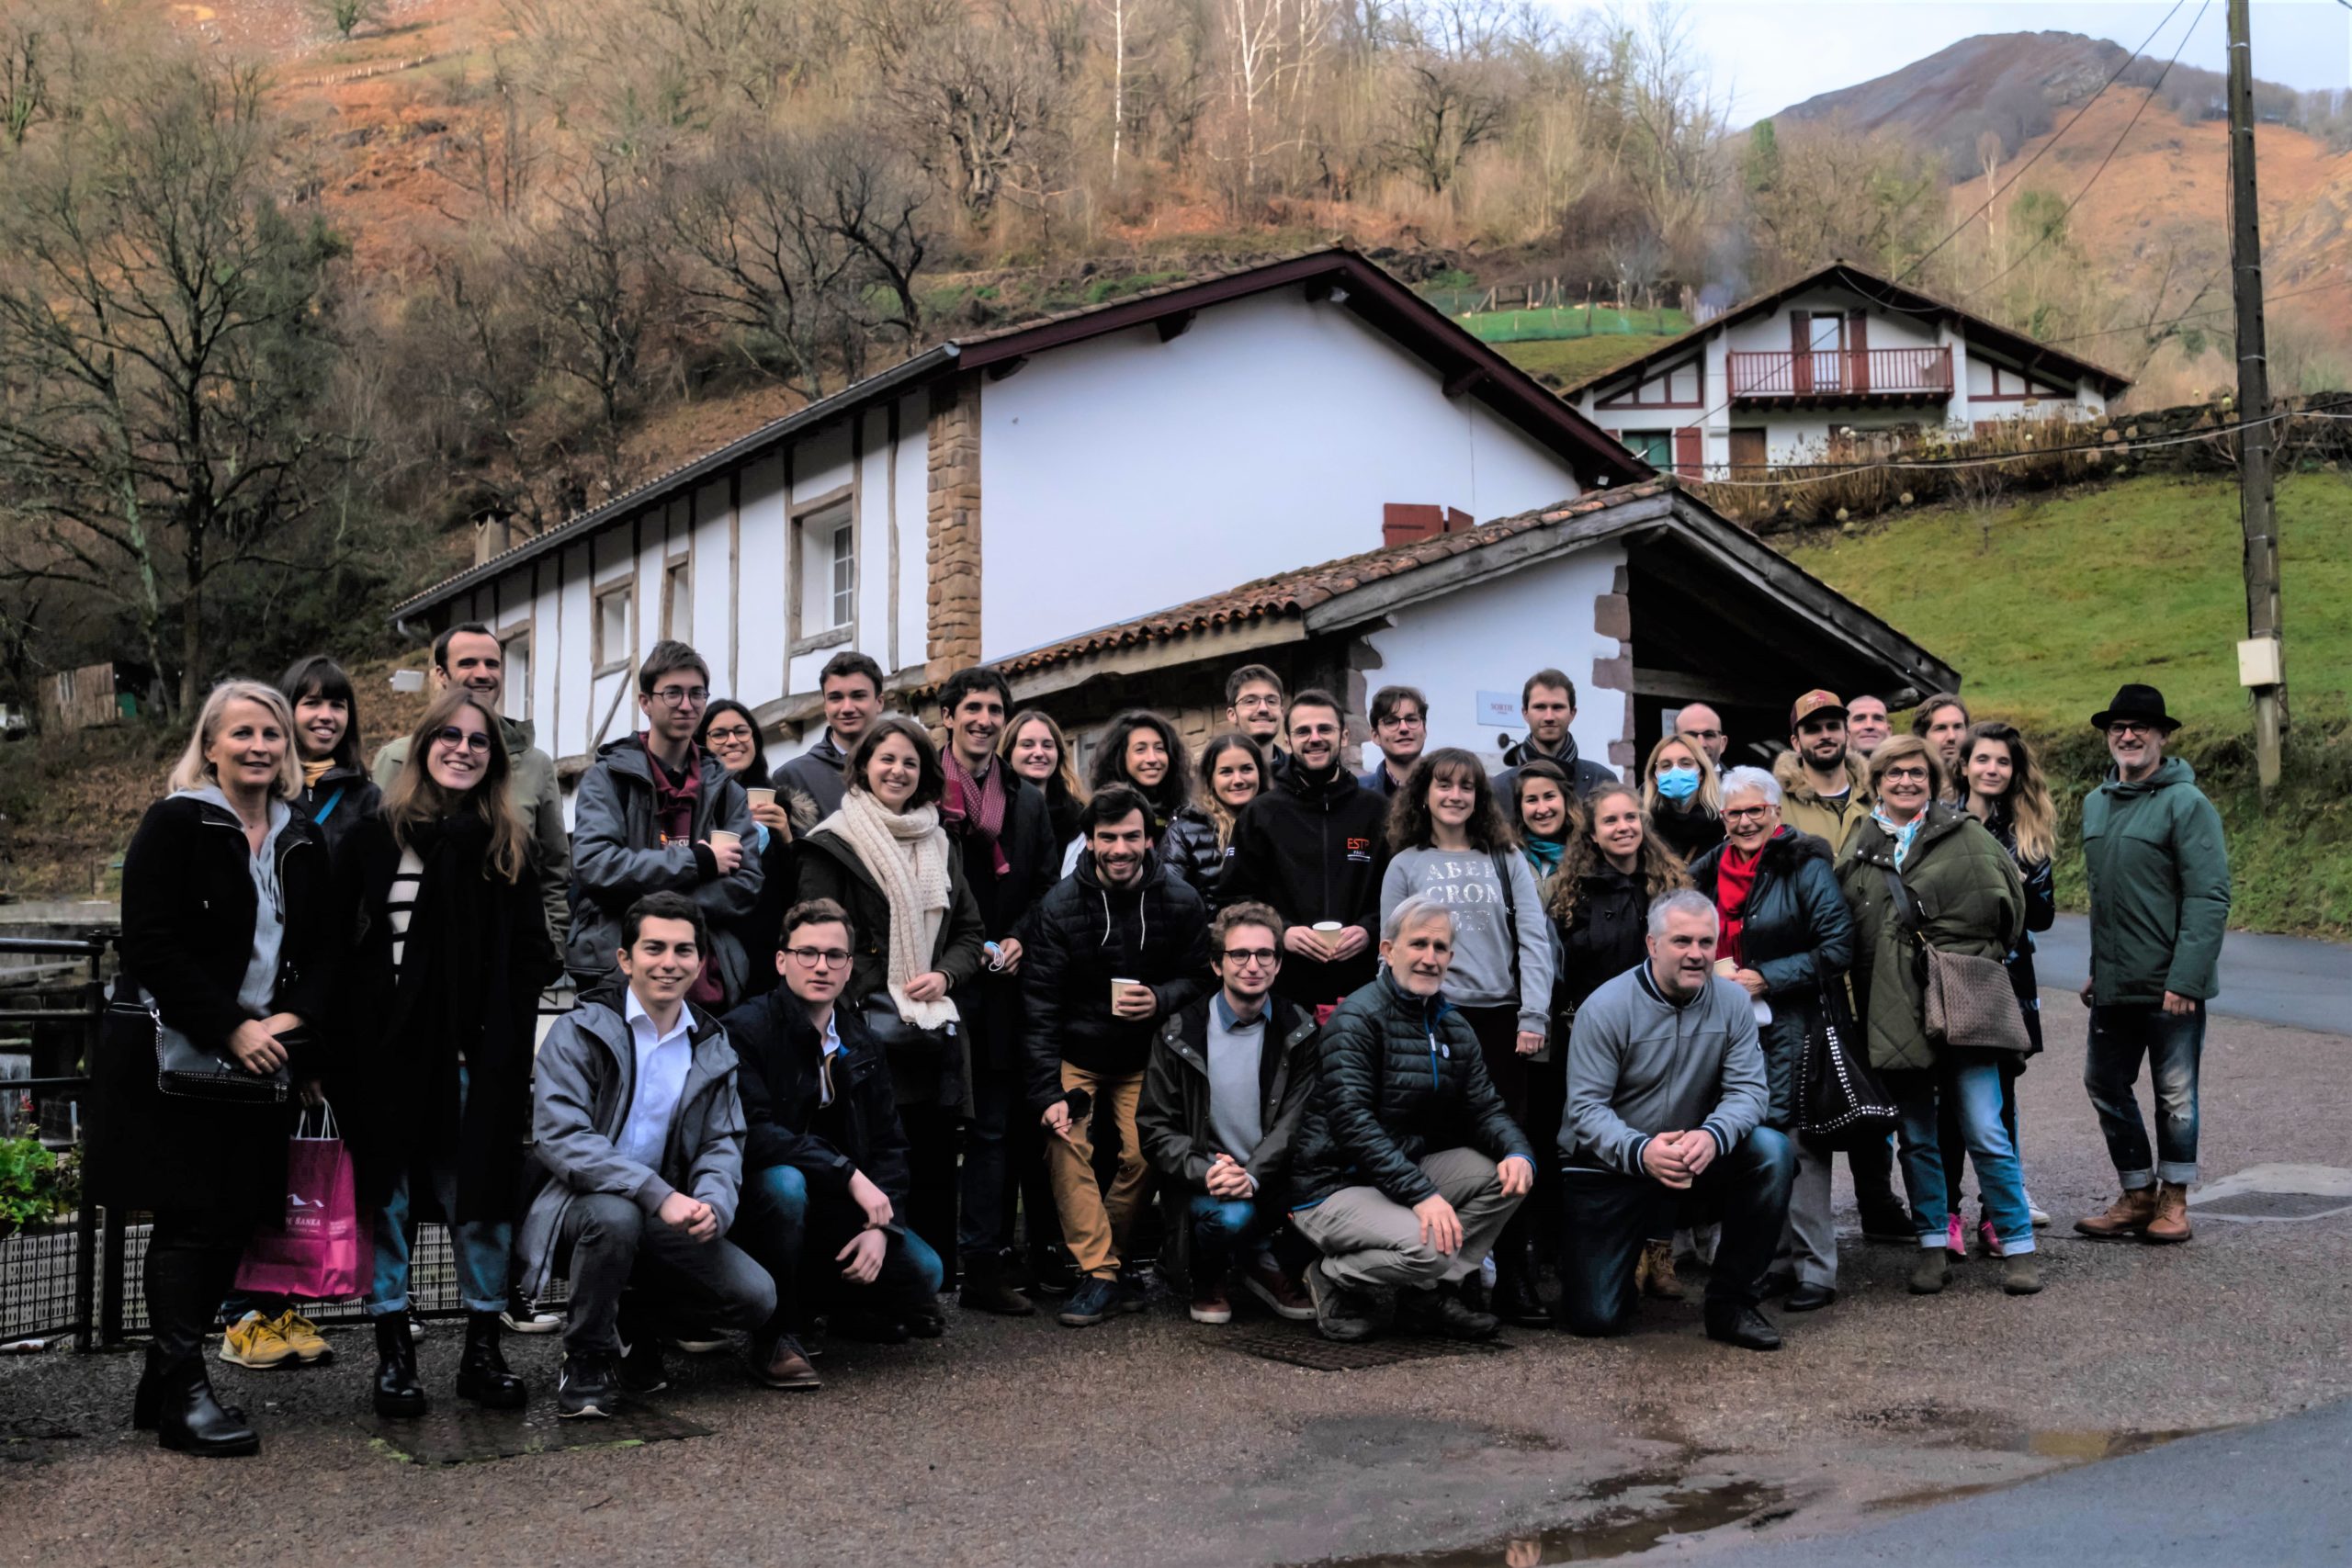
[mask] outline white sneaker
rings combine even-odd
[[[562,1327],[564,1320],[561,1314],[542,1310],[518,1295],[510,1296],[509,1305],[501,1314],[502,1323],[509,1331],[526,1335],[537,1335],[553,1332]]]
[[[2030,1225],[2035,1229],[2048,1229],[2052,1223],[2051,1216],[2034,1202],[2029,1192],[2025,1196],[2030,1213]]]

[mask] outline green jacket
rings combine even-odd
[[[1938,1051],[1924,1031],[1923,996],[1914,942],[1895,918],[1893,895],[1883,874],[1894,867],[1894,840],[1873,815],[1859,823],[1838,862],[1838,877],[1855,921],[1855,962],[1851,973],[1857,1015],[1862,1021],[1872,1067],[1922,1070],[1936,1065]],[[1967,812],[1939,801],[1931,807],[1905,859],[1900,877],[1918,903],[1927,943],[1944,952],[2002,960],[2026,928],[2026,897],[2015,862],[1996,838]]]
[[[534,729],[529,722],[501,717],[500,724],[510,763],[510,797],[531,843],[532,863],[551,938],[558,951],[562,951],[571,923],[569,887],[571,852],[556,768],[551,757],[534,747]],[[371,770],[374,782],[388,793],[404,765],[410,747],[407,736],[392,739],[377,751]]]
[[[2227,849],[2219,812],[2195,785],[2193,768],[2177,758],[2166,758],[2148,780],[2125,784],[2114,771],[2083,803],[2082,833],[2089,891],[2093,999],[2102,1005],[2159,1002],[2166,990],[2194,999],[2211,999],[2218,991],[2217,969],[2231,899]]]
[[[1859,824],[1869,818],[1871,799],[1863,761],[1860,755],[1849,752],[1846,768],[1851,789],[1842,802],[1833,806],[1823,799],[1793,750],[1785,750],[1775,760],[1771,773],[1782,787],[1781,821],[1792,829],[1824,840],[1834,854],[1842,851]]]

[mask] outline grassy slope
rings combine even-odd
[[[2235,487],[2222,479],[2139,478],[2109,488],[2027,500],[1996,513],[1988,532],[1965,512],[1944,509],[1791,549],[1793,558],[1962,669],[1974,712],[2010,718],[2044,744],[2071,835],[2075,803],[2104,761],[2086,721],[2124,680],[2148,680],[2188,723],[2176,742],[2221,807],[2232,835],[2238,923],[2257,929],[2352,931],[2352,743],[2344,677],[2352,665],[2352,478],[2310,473],[2289,477],[2278,489],[2290,681],[2296,726],[2284,790],[2267,814],[2252,780],[2249,704],[2236,682],[2234,644],[2245,631]],[[2062,889],[2080,897],[2078,860],[2061,859]]]
[[[1573,384],[1626,360],[1638,356],[1668,341],[1670,336],[1636,333],[1606,333],[1585,337],[1498,343],[1492,345],[1516,365],[1536,376],[1555,375],[1565,384]]]

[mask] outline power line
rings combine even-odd
[[[2191,321],[2232,315],[2232,307],[2218,307],[2211,310],[2189,312],[2171,318],[2142,323],[2132,323],[2084,332],[2039,341],[2045,346],[2127,333],[2143,333]],[[2301,296],[2352,285],[2352,277],[2336,279],[2265,297],[2266,306]],[[2338,0],[2351,9],[2352,0]]]

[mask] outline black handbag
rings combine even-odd
[[[167,1096],[233,1104],[269,1105],[283,1103],[288,1096],[292,1075],[285,1066],[267,1075],[254,1074],[222,1055],[207,1050],[164,1024],[158,1005],[141,988],[118,977],[107,1009],[107,1030],[127,1049],[152,1049],[155,1060],[157,1091]],[[290,1045],[300,1043],[290,1033],[281,1039]]]
[[[960,1060],[958,1028],[954,1021],[930,1029],[907,1022],[901,1016],[887,987],[869,993],[859,1006],[860,1020],[888,1062],[902,1070],[945,1067]]]
[[[1882,1141],[1894,1124],[1898,1114],[1893,1098],[1854,1043],[1860,1034],[1846,1003],[1842,980],[1821,981],[1815,1018],[1805,1033],[1799,1066],[1796,1132],[1837,1149]]]

